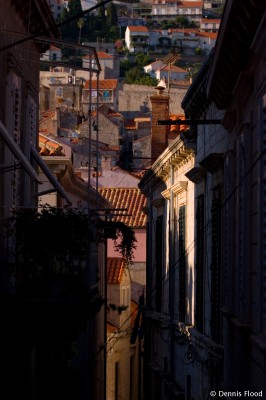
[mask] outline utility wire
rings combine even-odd
[[[30,40],[32,40],[38,37],[45,35],[51,31],[56,27],[60,27],[65,24],[67,24],[81,18],[88,13],[89,13],[100,7],[105,5],[112,1],[113,0],[104,0],[92,7],[79,13],[72,17],[64,21],[57,23],[52,27],[44,30],[32,35],[30,35],[26,37],[15,42],[9,44],[1,48],[0,47],[0,52],[2,52],[16,46],[26,42]]]

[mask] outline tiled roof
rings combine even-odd
[[[219,32],[199,32],[198,31],[197,36],[201,36],[208,37],[211,39],[217,39],[218,33]]]
[[[182,72],[182,73],[186,72],[186,70],[177,66],[173,65],[170,66],[170,71],[175,72]],[[159,70],[164,71],[169,71],[169,65],[167,65],[163,67]]]
[[[117,86],[118,80],[116,79],[107,79],[105,80],[99,80],[99,89],[115,89]],[[97,80],[92,80],[91,83],[91,87],[93,90],[97,89]],[[90,83],[91,82],[87,81],[85,83],[84,89],[90,89]]]
[[[143,32],[148,33],[148,30],[146,26],[128,26],[128,29],[132,32]]]
[[[146,226],[147,218],[146,214],[142,210],[146,205],[147,201],[145,195],[141,194],[139,189],[135,188],[99,188],[99,193],[107,200],[112,204],[114,208],[125,208],[128,210],[123,212],[118,211],[119,215],[118,217],[114,217],[113,220],[125,223],[127,225],[133,228],[140,228]],[[130,214],[130,216],[120,216],[121,213],[126,214]]]
[[[39,147],[40,149],[39,154],[43,156],[64,156],[63,152],[63,149],[60,143],[59,143],[54,140],[39,133]]]
[[[55,115],[56,111],[54,110],[46,110],[48,111],[44,111],[40,113],[40,116],[39,125],[43,123],[45,121],[50,118],[53,118]]]
[[[125,263],[122,258],[116,257],[108,257],[107,260],[107,280],[108,284],[120,284],[125,270]]]
[[[186,124],[182,125],[170,125],[170,133],[180,133],[188,130],[189,129],[188,125],[184,125]],[[169,119],[174,121],[177,120],[183,120],[185,119],[185,115],[181,114],[170,114],[169,117]]]
[[[55,51],[61,51],[61,49],[53,45],[50,45],[50,50]]]
[[[221,19],[210,19],[206,18],[204,19],[203,20],[202,18],[201,23],[214,23],[219,24],[221,23]]]
[[[178,1],[177,4],[178,8],[199,8],[203,7],[203,2],[201,1]]]
[[[112,59],[115,58],[111,55],[107,53],[102,51],[98,51],[97,53],[98,59]],[[91,57],[91,55],[87,55],[81,58],[85,59],[90,59]]]

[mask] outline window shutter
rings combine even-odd
[[[195,315],[196,323],[196,327],[198,331],[203,332],[204,327],[203,323],[204,311],[204,239],[205,235],[204,228],[204,196],[200,196],[197,201],[196,224],[196,285],[196,317]]]
[[[186,307],[186,262],[185,241],[186,227],[185,222],[186,210],[186,206],[181,206],[179,209],[179,320],[185,323]]]
[[[163,216],[161,216],[157,218],[156,223],[156,251],[155,249],[156,255],[156,311],[160,312],[161,311],[162,299],[162,270],[163,264],[162,264],[163,238]]]
[[[221,281],[220,283],[221,275],[221,218],[221,191],[219,186],[213,190],[213,197],[211,211],[211,335],[213,340],[219,343],[220,335],[220,291]]]

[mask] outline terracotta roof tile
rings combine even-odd
[[[186,73],[186,70],[177,66],[173,65],[170,66],[170,71],[175,72],[179,72]],[[169,65],[165,65],[167,66],[163,66],[160,70],[165,71],[169,71]]]
[[[197,36],[201,36],[208,37],[211,39],[217,39],[218,33],[219,32],[199,32],[198,31]]]
[[[38,139],[39,143],[39,147],[40,149],[39,154],[45,156],[62,156],[64,155],[62,151],[63,149],[60,143],[40,133],[39,134]]]
[[[141,228],[146,226],[147,218],[146,214],[141,210],[146,206],[147,200],[145,196],[141,194],[139,189],[135,188],[103,188],[99,188],[99,193],[115,207],[113,208],[125,208],[128,210],[124,212],[118,211],[119,215],[118,217],[113,217],[113,220],[125,223],[127,225],[133,228]],[[130,214],[130,216],[126,215],[124,216],[120,214]]]
[[[145,26],[128,26],[128,29],[132,32],[143,32],[148,33],[148,28]]]
[[[48,111],[44,111],[40,113],[40,116],[39,125],[43,123],[45,121],[50,118],[53,118],[55,115],[56,111],[54,110],[46,110]]]
[[[108,284],[117,284],[121,283],[122,277],[125,270],[125,263],[122,258],[116,257],[108,257],[107,260],[107,280]]]
[[[203,7],[203,2],[201,1],[178,1],[177,4],[179,9],[180,7],[183,8],[199,8]]]
[[[104,80],[99,80],[99,89],[116,89],[118,81],[117,79],[108,79]],[[97,80],[92,80],[91,83],[91,87],[93,90],[97,89]],[[90,89],[90,83],[91,82],[87,81],[85,83],[84,89]]]

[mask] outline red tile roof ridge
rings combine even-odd
[[[107,257],[107,282],[110,284],[120,284],[122,279],[123,274],[125,270],[125,264],[124,260],[120,257]]]

